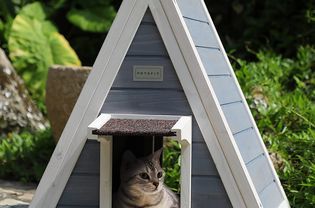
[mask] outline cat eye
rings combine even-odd
[[[160,178],[164,175],[163,174],[162,172],[158,172],[157,175],[158,178]]]
[[[139,176],[143,179],[149,179],[149,177],[147,173],[140,173]]]

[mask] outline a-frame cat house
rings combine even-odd
[[[113,116],[152,116],[178,116],[177,121],[183,117],[192,116],[192,142],[188,144],[191,151],[191,158],[187,161],[192,167],[188,182],[191,193],[182,193],[191,198],[191,202],[182,203],[181,207],[205,208],[218,207],[252,208],[259,207],[271,208],[280,207],[289,207],[285,194],[273,167],[254,121],[205,5],[202,0],[125,0],[122,5],[102,47],[90,74],[42,178],[30,207],[42,208],[57,207],[103,207],[103,191],[101,173],[104,167],[100,167],[100,160],[109,152],[100,154],[100,142],[91,140],[89,125],[96,128],[97,119]]]

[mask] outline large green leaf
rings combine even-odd
[[[50,36],[49,42],[51,50],[53,61],[54,64],[65,65],[80,65],[80,62],[77,57],[75,52],[71,47],[66,39],[60,34],[56,32]]]
[[[16,69],[23,77],[27,85],[37,100],[43,101],[46,78],[49,67],[54,64],[69,65],[79,65],[81,64],[75,52],[64,37],[58,33],[57,28],[47,19],[43,5],[37,2],[28,5],[23,8],[13,21],[9,37],[9,55]]]
[[[28,6],[23,7],[21,11],[20,10],[19,15],[25,16],[39,20],[45,20],[47,18],[45,8],[43,7],[41,3],[37,2],[34,3],[26,5]]]
[[[109,29],[114,18],[116,14],[115,9],[111,6],[102,5],[98,6],[90,7],[86,9],[78,9],[74,8],[69,11],[67,15],[68,20],[73,24],[85,31],[94,32],[107,32]]]

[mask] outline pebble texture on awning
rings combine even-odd
[[[176,124],[177,120],[166,120],[144,119],[110,119],[104,126],[97,130],[93,130],[92,133],[96,135],[102,135],[125,136],[176,136],[175,132],[171,132],[171,128]]]

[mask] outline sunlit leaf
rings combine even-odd
[[[51,50],[53,61],[54,64],[73,65],[75,65],[76,66],[81,64],[75,52],[71,47],[66,39],[60,34],[56,32],[50,36],[49,42]]]
[[[41,3],[37,2],[35,2],[31,4],[26,5],[28,6],[23,7],[19,14],[20,15],[27,17],[33,18],[39,20],[45,20],[47,16],[44,8]]]
[[[74,50],[71,47],[68,42],[57,30],[53,23],[46,19],[45,11],[42,4],[37,2],[26,6],[25,6],[13,21],[10,33],[8,44],[10,53],[9,55],[15,67],[25,80],[32,93],[43,99],[47,72],[49,67],[54,64],[69,65],[80,65],[80,61]]]
[[[85,31],[96,32],[104,32],[108,31],[115,16],[115,11],[113,7],[111,6],[103,6],[101,7],[94,7],[86,9],[76,9],[74,8],[69,11],[67,15],[68,20],[73,24]]]

